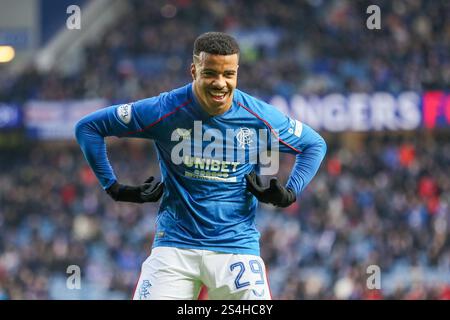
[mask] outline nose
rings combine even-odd
[[[221,89],[225,87],[226,85],[226,83],[225,78],[221,75],[217,75],[217,76],[213,81],[211,84],[217,89]]]

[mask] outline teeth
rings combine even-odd
[[[211,92],[211,96],[212,95],[216,97],[222,97],[226,94],[222,92],[218,93]]]

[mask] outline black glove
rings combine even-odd
[[[114,200],[118,201],[139,203],[150,202],[155,202],[159,200],[163,193],[164,184],[161,182],[153,182],[154,178],[150,177],[141,185],[137,186],[133,186],[123,185],[116,182],[110,187],[106,191]]]
[[[247,190],[251,192],[259,201],[266,203],[270,203],[276,206],[281,207],[287,207],[296,201],[296,196],[294,192],[290,189],[281,186],[276,177],[270,180],[269,188],[265,188],[262,184],[260,177],[253,171],[249,174],[245,174],[245,178],[247,182]]]

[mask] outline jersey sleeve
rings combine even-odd
[[[312,128],[305,124],[284,114],[271,105],[266,108],[268,114],[266,116],[267,121],[272,134],[276,136],[279,142],[279,151],[296,155],[295,163],[287,183],[286,187],[294,191],[297,195],[302,192],[316,174],[319,168],[321,163],[325,156],[327,148],[325,140]]]
[[[161,117],[160,96],[138,101],[134,103],[110,106],[92,113],[82,118],[75,126],[75,136],[89,165],[92,169],[103,188],[106,189],[112,185],[117,179],[111,166],[108,158],[104,138],[109,136],[157,139],[157,134],[154,126]]]

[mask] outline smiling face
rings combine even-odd
[[[194,56],[194,61],[191,66],[191,73],[193,80],[194,93],[199,102],[207,113],[213,116],[223,114],[231,107],[232,103],[234,90],[237,86],[238,54],[222,55],[211,54],[204,52],[200,52],[200,54]]]

